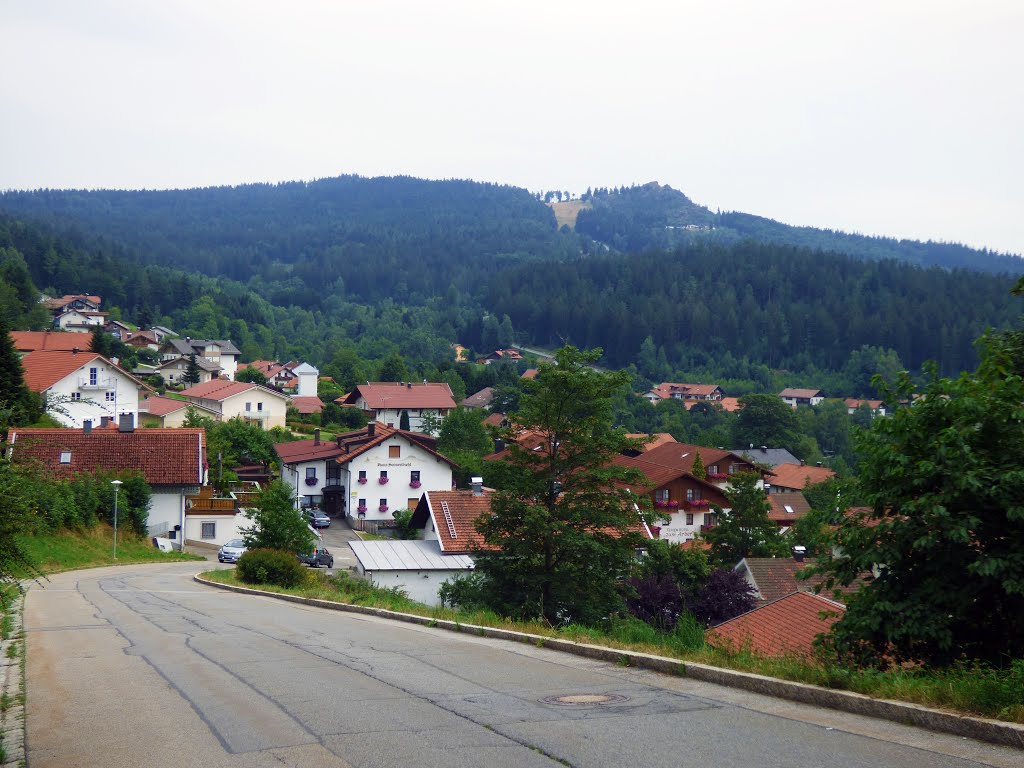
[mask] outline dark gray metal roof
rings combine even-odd
[[[766,465],[773,468],[781,464],[800,464],[799,459],[792,455],[787,449],[781,448],[767,448],[763,449],[759,445],[752,448],[727,449],[731,452],[744,457],[758,464]]]

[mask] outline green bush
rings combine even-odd
[[[272,584],[286,588],[297,587],[306,581],[306,571],[293,554],[281,550],[267,549],[254,549],[244,553],[237,562],[237,573],[241,581],[252,584]]]

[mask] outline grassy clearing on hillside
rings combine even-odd
[[[539,622],[517,622],[487,611],[464,612],[441,607],[432,608],[412,601],[398,590],[373,587],[367,582],[342,573],[332,578],[311,569],[307,585],[291,589],[263,585],[258,588],[267,591],[390,610],[468,625],[484,626],[667,657],[831,688],[856,692],[876,698],[904,701],[961,713],[1024,723],[1024,660],[1014,662],[1004,669],[969,664],[944,670],[899,670],[895,671],[851,670],[799,657],[761,658],[746,652],[730,652],[705,645],[701,627],[683,622],[674,634],[661,633],[644,623],[633,619],[612,622],[607,629],[572,625],[558,629]],[[204,578],[222,583],[250,587],[236,579],[234,569],[205,572]]]
[[[48,574],[83,568],[153,562],[166,562],[196,560],[204,560],[200,556],[177,553],[163,553],[156,549],[149,538],[144,538],[118,528],[117,560],[113,560],[113,529],[101,523],[94,528],[79,532],[63,530],[57,532],[24,537],[22,541],[30,556],[44,574]]]
[[[578,200],[572,200],[563,202],[553,202],[549,204],[555,214],[557,227],[567,226],[571,229],[575,228],[576,223],[578,216],[580,210],[592,207],[590,203]]]

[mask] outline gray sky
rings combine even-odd
[[[914,238],[947,240],[1024,253],[1024,87],[1024,2],[1017,0],[924,1],[730,0],[607,3],[583,1],[454,2],[199,0],[0,0],[0,188],[169,188],[315,178],[350,173],[496,181],[539,190],[571,190],[659,181],[714,209],[746,211],[792,223]]]

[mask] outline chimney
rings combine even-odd
[[[314,429],[314,446],[320,446],[320,435],[321,433],[319,428]]]
[[[82,425],[84,434],[90,434],[92,430],[92,420],[84,420]]]
[[[412,382],[409,382],[407,385],[408,389],[412,389],[413,385]]]
[[[494,441],[494,453],[498,453],[502,452],[505,448],[505,444],[503,440],[496,438]]]
[[[824,465],[823,464],[821,461],[816,462],[816,467],[820,468]]]
[[[806,547],[801,545],[797,545],[792,548],[793,557],[796,562],[804,562],[806,554]]]
[[[367,426],[367,436],[371,438],[375,437],[376,427],[376,421],[370,421]]]
[[[100,427],[105,428],[109,426],[110,418],[109,416],[101,416],[100,421]]]
[[[472,477],[471,480],[472,491],[474,496],[483,496],[483,481],[482,477]]]
[[[763,445],[759,447],[762,453],[767,453],[767,446]]]
[[[74,347],[72,350],[72,354],[76,356],[79,352],[80,351],[78,347]]]
[[[134,432],[134,415],[131,413],[123,413],[119,415],[118,428],[119,432],[126,433]]]
[[[800,460],[800,466],[805,466],[805,460],[801,459]]]

